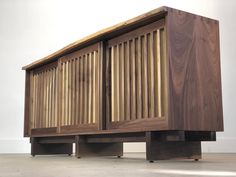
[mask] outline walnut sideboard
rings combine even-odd
[[[187,158],[197,160],[201,158],[201,141],[216,141],[216,131],[223,131],[223,120],[220,65],[219,30],[219,21],[167,7],[161,7],[154,10],[124,22],[100,31],[75,42],[48,56],[23,67],[26,72],[25,95],[24,137],[30,137],[32,155],[61,154],[72,154],[72,144],[76,143],[76,157],[91,156],[115,156],[119,157],[123,155],[123,142],[146,142],[146,159],[151,162],[155,160],[177,158]]]

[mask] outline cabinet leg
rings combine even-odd
[[[146,159],[149,161],[170,159],[177,158],[197,159],[201,159],[201,142],[199,141],[193,142],[189,141],[160,141],[156,140],[153,132],[147,132],[146,135]]]
[[[122,156],[123,156],[123,143],[87,143],[84,138],[83,136],[76,136],[76,156],[77,158],[89,156],[117,156],[118,158]]]
[[[47,144],[43,144],[39,143],[37,138],[31,138],[31,154],[34,158],[35,155],[43,155],[60,154],[66,154],[71,155],[73,153],[72,150],[72,143],[59,143]]]

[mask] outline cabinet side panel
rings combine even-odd
[[[169,9],[167,19],[167,37],[168,49],[169,71],[169,94],[170,102],[169,107],[170,125],[171,129],[192,130],[200,130],[223,131],[223,119],[222,102],[221,85],[220,62],[219,39],[219,26],[218,21],[213,20],[177,10]]]

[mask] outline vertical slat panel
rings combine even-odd
[[[161,74],[162,73],[167,73],[166,68],[167,68],[166,59],[166,42],[165,35],[166,37],[165,31],[164,29],[160,29],[159,33],[160,35],[160,56],[162,60],[160,60],[160,65],[161,71],[160,76],[160,86],[159,86],[161,91],[160,91],[159,95],[160,99],[160,116],[163,116],[167,111],[167,99],[164,98],[167,98],[167,88],[165,88],[166,84],[165,83],[166,79],[165,78],[165,74]]]
[[[74,110],[73,105],[74,107],[73,101],[74,89],[73,82],[74,78],[73,71],[74,73],[73,69],[74,70],[73,64],[74,66],[74,60],[72,60],[74,59],[70,60],[70,71],[69,69],[70,73],[70,91],[71,89],[70,94],[70,111],[69,109],[70,115],[70,120],[69,125],[73,125],[73,118]]]
[[[37,113],[37,98],[36,100],[37,94],[37,86],[38,88],[37,83],[37,74],[34,73],[34,98],[33,98],[35,103],[34,104],[34,118],[32,119],[34,119],[33,123],[32,128],[35,128],[36,127]]]
[[[56,71],[56,68],[54,68],[52,74],[52,87],[51,91],[52,99],[52,108],[51,127],[55,127],[55,115],[56,105],[55,107],[56,102],[55,98],[56,92],[55,87],[56,89],[55,84],[56,84],[55,81],[56,73],[55,75]]]
[[[119,92],[120,104],[119,106],[120,110],[119,109],[120,113],[119,121],[123,121],[124,119],[124,112],[125,114],[124,109],[124,45],[123,43],[119,45],[119,51],[118,51],[120,56],[119,56],[118,60],[119,64],[119,76],[120,74],[119,81],[119,86],[120,88],[119,90],[120,94]]]
[[[161,117],[162,115],[161,104],[161,59],[160,42],[160,30],[158,30],[153,33],[154,44],[155,60],[154,66],[155,76],[155,95],[156,106],[155,116],[157,117]]]
[[[62,87],[61,86],[61,79],[62,75],[61,70],[61,65],[59,61],[59,68],[56,68],[55,73],[55,90],[54,88],[55,96],[55,110],[54,123],[54,127],[58,126],[58,128],[60,128],[61,114],[62,116],[61,111],[62,107],[61,106],[61,94],[62,96],[61,91]]]
[[[53,113],[55,108],[54,107],[54,101],[53,97],[54,99],[53,84],[53,80],[55,68],[52,68],[50,75],[50,108],[51,106],[50,113],[50,127],[53,127]]]
[[[76,119],[75,124],[77,125],[79,122],[79,110],[80,112],[79,107],[79,92],[80,94],[79,89],[79,76],[80,78],[79,70],[80,66],[79,65],[79,58],[76,58],[76,73],[75,71],[76,75],[76,81],[75,86],[76,84],[75,88],[76,86],[76,94],[75,109],[76,109],[75,112],[76,110],[75,119]]]
[[[91,75],[92,77],[91,70],[92,72],[91,57],[92,59],[91,53],[89,53],[88,60],[88,120],[87,120],[89,124],[91,123],[91,119],[92,115],[91,117],[92,113],[91,115],[92,98],[92,80]]]
[[[136,79],[135,62],[135,40],[134,38],[131,42],[130,40],[130,52],[131,50],[130,54],[131,64],[130,62],[131,66],[131,118],[132,120],[136,119]]]
[[[88,61],[87,58],[88,58],[86,54],[84,57],[84,101],[83,99],[84,103],[84,122],[82,123],[86,124],[87,122],[87,114],[88,116],[87,108],[88,94],[87,87],[88,83],[87,85],[88,78],[87,77],[87,73],[88,63],[87,65]]]
[[[136,61],[136,74],[137,72],[136,87],[137,92],[136,96],[137,100],[136,99],[137,105],[136,103],[137,107],[137,117],[139,120],[142,116],[142,88],[141,83],[142,85],[141,78],[141,39],[139,36],[139,38],[135,40],[135,45]]]
[[[96,123],[100,122],[98,121],[100,113],[99,112],[99,92],[100,94],[99,85],[99,71],[100,73],[99,68],[98,53],[97,51],[94,51],[95,68],[94,70],[95,72],[95,97],[96,98],[95,101],[95,108],[94,106],[96,117],[94,118],[97,118],[93,121]]]
[[[94,78],[95,80],[94,75],[95,71],[94,70],[94,54],[92,51],[90,54],[91,59],[90,57],[90,66],[91,70],[90,75],[90,82],[91,92],[91,96],[90,100],[91,98],[90,113],[91,111],[90,119],[90,123],[94,123],[95,117],[96,119],[95,115],[96,116],[94,111],[95,105],[94,105],[95,89],[97,88],[94,88]]]
[[[42,95],[41,97],[42,93],[41,95],[42,91],[42,88],[43,90],[41,80],[42,80],[41,77],[41,73],[38,73],[38,84],[39,82],[38,96],[37,95],[38,99],[38,102],[37,100],[38,104],[38,114],[37,118],[38,116],[37,122],[37,126],[35,127],[39,128],[40,127],[40,123],[42,111],[41,109],[42,105],[41,103]]]
[[[48,72],[48,94],[47,92],[48,96],[47,95],[48,99],[48,107],[47,105],[48,111],[48,122],[47,125],[48,123],[47,127],[51,127],[51,113],[52,109],[51,104],[52,103],[51,98],[52,94],[51,93],[51,74],[53,70],[51,68]]]
[[[153,33],[149,33],[147,36],[148,40],[148,85],[149,91],[148,89],[149,96],[148,101],[149,99],[149,116],[150,118],[154,117],[154,66],[153,57],[154,59],[153,54]]]
[[[65,78],[66,80],[65,75],[65,63],[62,63],[61,65],[62,69],[61,74],[62,72],[62,80],[61,84],[62,90],[62,99],[61,97],[62,101],[62,104],[61,109],[62,113],[61,116],[62,114],[61,119],[61,125],[65,125],[65,114],[66,116],[65,111],[65,86],[66,82]],[[60,88],[60,85],[59,86]]]
[[[71,59],[68,63],[68,124],[66,125],[71,125],[71,118],[72,110],[71,112],[72,108],[72,98],[71,100],[72,96],[72,61]]]
[[[115,49],[115,73],[116,81],[115,79],[116,83],[116,93],[115,91],[116,103],[117,107],[116,112],[116,120],[114,121],[119,121],[120,117],[120,90],[119,92],[120,88],[119,79],[120,72],[119,67],[120,69],[119,62],[119,45],[117,45]]]
[[[70,86],[70,81],[69,77],[70,73],[69,74],[70,70],[69,69],[70,63],[68,60],[66,63],[66,93],[65,91],[66,99],[66,125],[69,125],[69,117],[70,119],[69,115],[70,116],[69,110],[70,102],[69,104],[70,98],[70,89],[69,84]]]
[[[43,127],[41,128],[46,127],[46,119],[47,107],[47,103],[46,101],[47,97],[46,99],[47,93],[46,95],[47,89],[47,84],[46,79],[47,75],[47,71],[44,71],[43,73],[43,77],[42,79],[44,80],[42,80],[44,88],[43,86],[43,113],[42,122],[42,126],[40,127]]]
[[[142,108],[143,118],[147,118],[148,116],[148,84],[147,79],[148,81],[147,68],[147,40],[146,35],[141,38],[142,46],[142,102],[143,100]]]
[[[49,115],[50,119],[49,123],[49,127],[53,127],[53,116],[54,108],[54,104],[53,104],[54,102],[53,97],[54,99],[53,90],[53,82],[54,72],[55,68],[52,68],[50,74],[50,79],[49,88],[50,92],[49,90],[49,95],[50,101],[49,101],[51,109],[50,107],[49,111],[50,111]]]
[[[80,116],[79,114],[80,118],[79,123],[82,124],[83,124],[84,110],[83,106],[84,107],[83,103],[84,97],[84,89],[83,82],[84,76],[83,74],[84,64],[83,60],[84,62],[84,58],[83,55],[80,59]]]
[[[39,111],[39,96],[38,98],[40,86],[39,81],[39,75],[37,72],[36,77],[36,92],[35,97],[36,107],[35,116],[36,118],[34,128],[37,128],[38,127],[39,113],[40,109]]]
[[[67,62],[65,62],[64,65],[64,81],[63,79],[64,85],[64,114],[63,121],[63,125],[67,125],[67,98],[68,94],[66,93],[68,93],[67,86]]]
[[[46,84],[45,80],[46,76],[46,71],[43,71],[41,76],[42,76],[43,89],[42,92],[42,113],[41,122],[41,126],[40,126],[41,128],[45,127],[45,123],[46,111],[46,105],[45,107],[46,101]]]
[[[96,55],[93,51],[92,58],[92,71],[93,69],[92,78],[92,95],[93,93],[92,100],[93,100],[92,103],[92,111],[93,109],[92,114],[93,112],[92,119],[92,123],[95,123],[96,117],[97,116],[96,113],[96,88],[97,90],[96,85],[96,69],[95,71],[96,67]]]
[[[112,89],[111,93],[112,103],[112,121],[118,120],[117,119],[117,112],[116,97],[117,99],[116,94],[116,87],[117,89],[116,82],[116,76],[115,78],[116,70],[116,66],[115,68],[116,63],[115,59],[116,49],[117,48],[113,47],[111,49],[111,73],[112,77],[111,82],[112,80]]]
[[[124,83],[125,91],[125,99],[124,103],[125,107],[125,120],[130,120],[130,57],[129,44],[130,43],[126,42],[124,44],[124,61],[125,75],[124,77],[125,81],[124,79],[125,85]]]
[[[72,105],[71,105],[72,107],[71,113],[72,117],[71,118],[72,122],[71,120],[71,125],[75,125],[75,108],[76,94],[75,79],[75,71],[76,61],[74,58],[72,61],[72,68],[71,66],[72,70],[72,78],[71,76],[72,80],[72,98],[71,102],[72,100]]]
[[[48,96],[47,98],[48,94],[47,95],[48,91],[48,71],[46,70],[44,74],[44,81],[43,79],[44,85],[44,111],[43,124],[43,128],[46,127],[47,129],[48,115]]]

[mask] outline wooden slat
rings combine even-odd
[[[55,67],[52,71],[52,80],[51,93],[51,97],[52,103],[51,101],[52,106],[51,119],[51,127],[54,127],[54,123],[55,111],[55,89],[54,91],[55,85],[54,87],[55,83],[55,73],[56,69]]]
[[[66,114],[65,105],[66,105],[65,102],[66,102],[65,97],[66,87],[65,83],[66,85],[66,80],[65,75],[66,77],[66,72],[65,67],[66,69],[66,65],[67,64],[63,63],[61,65],[61,72],[62,78],[61,85],[59,83],[59,87],[60,89],[60,85],[62,87],[61,92],[62,92],[61,103],[62,101],[61,110],[62,113],[61,116],[62,114],[61,119],[61,125],[65,125],[65,118]]]
[[[57,105],[57,90],[60,89],[56,87],[57,81],[56,82],[57,72],[57,68],[55,68],[53,74],[53,86],[52,91],[53,91],[52,95],[53,93],[53,108],[52,123],[52,127],[56,127],[56,119],[58,119],[58,117],[56,117]]]
[[[155,115],[156,117],[160,117],[162,116],[162,112],[161,108],[162,104],[161,99],[161,61],[160,40],[160,30],[158,30],[154,32],[154,41],[155,61],[154,65],[155,69],[154,68],[155,74],[155,92],[156,110]]]
[[[54,93],[53,88],[53,78],[55,69],[54,67],[51,71],[50,76],[50,108],[51,106],[50,113],[50,122],[49,127],[52,127],[53,121],[53,113],[54,109],[53,104],[54,102],[53,97]]]
[[[147,40],[146,35],[141,39],[142,41],[142,110],[143,116],[141,117],[148,117],[148,84],[147,79],[148,81],[147,66]]]
[[[38,86],[37,99],[38,97],[37,102],[37,111],[38,109],[37,116],[36,127],[40,127],[40,117],[41,115],[39,114],[43,113],[41,111],[41,105],[40,104],[41,98],[40,94],[42,90],[41,80],[40,73],[37,73],[38,77],[37,75],[38,79]]]
[[[97,120],[98,129],[100,130],[104,130],[106,126],[106,89],[106,59],[107,61],[106,55],[107,45],[107,41],[102,41],[99,43],[99,47],[97,51],[96,49],[97,55],[97,59],[99,64],[98,68],[99,66],[99,115],[97,119],[98,121]]]
[[[136,67],[135,60],[135,41],[134,38],[131,42],[130,40],[130,51],[131,51],[130,55],[131,63],[130,62],[131,66],[131,120],[135,120],[136,118],[136,76],[135,65]]]
[[[74,68],[73,69],[74,61],[74,60],[72,60],[74,59],[70,60],[70,91],[71,89],[70,96],[70,107],[69,105],[70,109],[69,111],[70,113],[70,121],[69,125],[73,125],[73,118],[74,110],[73,105],[74,99],[73,101],[74,89],[73,82],[74,78],[73,74],[74,70],[73,72]]]
[[[119,58],[120,57],[119,50],[119,45],[117,45],[115,49],[116,49],[115,52],[115,69],[116,85],[116,91],[114,96],[116,97],[116,103],[117,107],[116,112],[117,110],[116,114],[116,118],[115,121],[119,121],[120,117],[120,86],[119,81],[120,81],[119,79],[120,71],[119,67],[120,69]]]
[[[124,45],[124,56],[125,56],[124,60],[125,76],[124,75],[125,82],[124,87],[125,85],[125,99],[124,103],[125,107],[125,120],[130,120],[130,53],[129,42],[125,42]]]
[[[41,110],[40,125],[39,127],[41,127],[39,128],[43,127],[43,123],[44,111],[44,89],[45,91],[44,86],[44,78],[43,80],[44,76],[44,72],[42,72],[41,75],[41,85],[42,83],[40,98],[41,96],[41,104],[40,102]]]
[[[98,73],[100,72],[99,69],[98,52],[96,50],[94,53],[95,57],[94,55],[95,61],[95,70],[94,68],[95,74],[95,98],[96,98],[95,101],[95,107],[94,107],[96,115],[94,122],[94,123],[98,123],[100,121],[98,121],[100,113],[99,110],[99,98],[100,100],[99,93],[100,93],[99,86],[99,79],[100,81],[99,75]]]
[[[161,85],[159,87],[161,91],[159,92],[160,102],[160,115],[163,116],[167,116],[167,112],[168,96],[166,85],[167,85],[167,81],[166,77],[167,73],[167,67],[166,45],[166,34],[165,29],[161,29],[160,32],[160,54],[161,58],[160,67],[161,68],[160,79],[161,80],[159,84]]]
[[[68,72],[69,62],[66,62],[65,69],[65,125],[68,125],[68,105],[69,97],[68,82],[68,77],[69,79]]]
[[[76,67],[75,69],[76,65],[76,61],[74,58],[72,61],[72,108],[71,112],[72,118],[71,124],[74,125],[75,125],[75,116],[76,110],[75,108],[76,94],[75,80],[76,78],[75,74],[76,70],[75,72]]]
[[[112,81],[111,88],[111,92],[112,108],[111,121],[114,122],[117,118],[116,119],[117,113],[116,108],[117,110],[116,101],[116,79],[115,75],[116,71],[115,68],[116,70],[115,65],[116,65],[115,58],[115,49],[116,51],[115,47],[111,47],[111,83]]]
[[[37,81],[38,85],[37,98],[37,114],[36,127],[38,128],[39,127],[40,117],[41,110],[40,107],[40,95],[42,86],[41,88],[41,81],[40,83],[41,79],[40,74],[37,74]]]
[[[119,116],[119,121],[123,121],[124,119],[124,115],[125,117],[124,112],[125,114],[124,109],[124,45],[123,43],[119,45],[119,49],[118,52],[120,56],[119,57],[118,59],[117,57],[119,64],[119,88],[120,86],[119,91],[119,97],[120,101],[119,104],[119,108],[120,110],[119,109],[120,114],[119,112],[120,118]]]
[[[68,63],[68,124],[66,125],[71,125],[72,113],[72,108],[71,110],[72,106],[72,61],[71,59]]]
[[[47,98],[46,99],[47,93],[46,95],[47,87],[46,76],[47,74],[45,70],[43,73],[42,81],[43,83],[43,101],[42,99],[43,103],[43,111],[42,124],[41,126],[42,128],[46,126],[46,111],[47,107],[46,103],[47,104],[46,100]]]
[[[84,110],[83,106],[84,107],[83,101],[84,99],[84,83],[83,85],[84,81],[83,83],[84,75],[83,71],[84,67],[84,57],[82,57],[84,56],[80,57],[80,83],[79,81],[80,85],[80,99],[79,104],[80,106],[79,110],[80,110],[79,118],[80,116],[79,124],[83,124]]]
[[[153,63],[154,58],[153,53],[153,33],[150,33],[147,35],[148,39],[148,85],[149,91],[148,89],[149,97],[149,105],[148,103],[149,107],[149,117],[152,118],[154,117],[154,61]]]
[[[43,95],[44,91],[43,93],[44,87],[44,81],[43,83],[44,72],[42,72],[40,76],[41,78],[40,83],[41,81],[41,87],[40,92],[41,90],[40,96],[41,100],[40,101],[40,113],[41,111],[40,117],[39,128],[41,128],[43,124],[44,111],[45,113],[43,106],[44,102],[43,104],[44,97],[44,93]]]
[[[96,88],[96,55],[93,51],[92,58],[92,66],[93,70],[92,77],[92,95],[93,93],[92,102],[92,111],[93,109],[92,114],[93,112],[92,119],[92,123],[95,123],[96,117],[97,116],[96,113],[96,92],[95,94]]]
[[[75,117],[76,119],[75,124],[76,126],[79,122],[79,110],[80,112],[79,107],[79,92],[80,94],[79,85],[79,79],[80,75],[79,70],[80,72],[79,68],[80,70],[79,62],[80,64],[79,59],[78,57],[76,60],[76,81],[75,86],[76,84],[75,88],[76,86],[76,96],[75,107],[76,111],[75,109],[76,112]]]
[[[34,84],[33,88],[34,86],[33,93],[33,111],[32,109],[33,113],[32,122],[31,129],[35,127],[35,122],[37,118],[36,115],[37,112],[36,107],[36,92],[37,94],[36,89],[37,89],[36,84],[37,84],[36,81],[36,74],[33,73],[32,76],[33,74],[33,86]]]
[[[92,69],[92,61],[91,63],[92,58],[92,54],[90,53],[89,52],[88,59],[88,120],[87,120],[89,124],[92,122],[91,119],[92,115],[91,117],[92,113],[91,111],[92,109],[92,71],[91,73]]]
[[[58,132],[60,132],[61,118],[62,115],[61,110],[62,109],[61,105],[62,101],[61,102],[62,91],[61,93],[62,88],[61,77],[62,79],[61,64],[59,59],[59,61],[58,68],[56,68],[55,75],[55,113],[54,122],[55,120],[54,126],[56,127],[57,125],[58,129]]]
[[[142,116],[142,90],[141,73],[141,39],[140,37],[136,39],[135,40],[135,50],[136,58],[135,56],[136,60],[136,71],[137,75],[136,80],[136,91],[137,89],[136,97],[137,101],[136,99],[137,105],[136,103],[137,107],[137,119],[140,119]]]
[[[43,124],[43,128],[47,127],[45,128],[47,128],[48,118],[48,72],[46,69],[44,77],[44,90],[45,88],[44,93],[44,111]]]
[[[107,46],[106,54],[106,60],[105,77],[106,94],[106,102],[105,106],[106,106],[105,124],[105,128],[108,128],[110,123],[111,122],[113,118],[112,117],[112,100],[111,96],[112,92],[112,84],[113,82],[111,78],[112,78],[112,72],[115,72],[113,71],[112,70],[112,55],[111,48]]]
[[[86,54],[84,57],[84,101],[83,99],[84,103],[84,122],[82,123],[87,124],[88,110],[88,103],[87,105],[88,99],[88,76],[87,78],[88,70],[88,57]]]
[[[52,119],[51,112],[52,109],[51,104],[52,103],[51,96],[52,96],[51,91],[51,87],[52,79],[51,81],[52,76],[51,78],[52,74],[52,70],[51,68],[48,72],[48,121],[47,125],[48,123],[47,127],[50,127],[51,125],[51,117]]]

